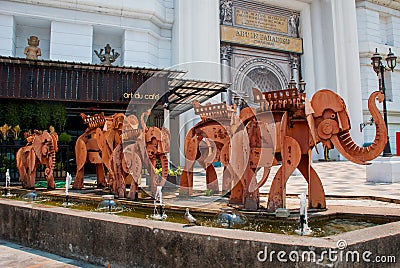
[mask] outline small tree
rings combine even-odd
[[[66,110],[65,106],[61,104],[57,104],[52,107],[53,112],[52,114],[54,125],[55,125],[57,130],[61,132],[62,131],[64,130],[64,127],[66,123],[67,118],[66,115]]]
[[[51,110],[49,106],[43,103],[39,105],[38,106],[36,109],[36,113],[37,127],[40,129],[47,129],[50,124],[51,112]]]

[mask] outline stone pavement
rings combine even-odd
[[[366,181],[366,166],[355,164],[349,161],[334,161],[332,162],[314,162],[312,165],[321,179],[327,197],[379,197],[400,200],[400,183],[371,183]],[[287,194],[292,194],[297,195],[303,192],[307,192],[307,183],[301,174],[296,170],[287,183]],[[196,172],[194,178],[194,189],[201,190],[205,190],[205,171],[199,168],[195,170]],[[261,193],[268,193],[271,185],[272,179],[279,167],[272,167],[271,173],[267,182],[260,190]],[[221,188],[222,168],[216,168]],[[260,171],[258,176],[262,176],[262,171]]]
[[[45,252],[22,246],[6,241],[0,239],[0,267],[7,268],[62,268],[60,267],[72,268],[77,267],[94,268],[101,267],[90,264],[66,258],[60,256]]]

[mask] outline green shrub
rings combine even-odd
[[[64,132],[60,134],[58,138],[58,141],[63,144],[67,144],[72,141],[72,139],[71,135],[68,134]]]

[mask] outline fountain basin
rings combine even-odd
[[[232,266],[264,267],[271,261],[275,267],[287,267],[287,263],[282,263],[275,257],[264,259],[264,255],[270,252],[306,252],[312,250],[319,258],[325,250],[337,250],[339,241],[345,241],[347,246],[343,251],[356,251],[362,253],[369,250],[374,254],[393,256],[400,260],[398,249],[400,245],[400,221],[322,238],[314,237],[305,237],[198,226],[186,228],[181,224],[118,216],[111,214],[83,211],[20,201],[0,199],[0,238],[68,257],[103,265],[110,263],[112,267],[152,266],[173,267],[178,266],[213,267],[217,264]],[[331,206],[329,215],[334,215],[344,211],[354,214],[374,215],[400,216],[399,210],[347,207],[343,208]],[[298,267],[322,267],[313,262],[300,262]],[[343,262],[339,267],[354,267],[354,262]]]

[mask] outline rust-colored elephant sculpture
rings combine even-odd
[[[22,183],[22,187],[28,189],[35,189],[35,182],[36,170],[39,165],[46,165],[45,174],[47,182],[47,189],[55,189],[55,185],[53,172],[55,165],[55,155],[58,150],[58,144],[57,146],[58,136],[56,132],[49,133],[46,131],[41,132],[37,131],[27,138],[28,144],[18,150],[16,155],[17,165],[19,172],[19,179]]]
[[[271,211],[286,207],[286,184],[289,177],[297,167],[308,183],[309,208],[326,208],[325,195],[321,180],[311,165],[312,159],[312,150],[316,144],[320,142],[326,147],[331,148],[335,146],[342,155],[354,163],[365,164],[379,155],[383,150],[387,141],[387,130],[382,117],[376,105],[376,100],[383,101],[383,93],[374,91],[369,97],[368,106],[376,125],[376,136],[372,144],[367,147],[356,146],[349,133],[350,123],[345,103],[341,97],[332,91],[328,90],[321,90],[314,94],[311,102],[307,100],[305,93],[301,93],[296,88],[262,93],[258,89],[253,89],[254,100],[260,107],[256,109],[249,107],[242,109],[238,121],[235,116],[230,124],[225,123],[224,130],[224,141],[225,145],[220,149],[220,158],[225,166],[223,180],[223,185],[229,183],[234,184],[230,194],[230,203],[251,210],[256,210],[259,206],[259,188],[263,186],[268,178],[271,166],[282,163],[273,179],[269,193],[267,209]],[[199,159],[199,141],[206,137],[218,137],[212,130],[218,129],[224,124],[214,125],[212,118],[203,118],[201,122],[188,132],[185,142],[185,154],[187,161],[184,172],[181,178],[181,187],[187,188],[191,195],[192,183],[191,168],[195,159]],[[263,168],[261,179],[257,181],[257,173]],[[210,157],[210,153],[206,153],[204,159]],[[206,112],[212,111],[204,108]],[[218,148],[217,143],[213,146]]]
[[[369,98],[369,109],[374,119],[376,127],[376,138],[369,147],[361,147],[356,145],[349,134],[350,122],[345,103],[341,97],[332,91],[328,90],[321,90],[314,94],[310,103],[304,93],[299,93],[296,88],[279,91],[262,93],[253,88],[253,94],[256,102],[260,103],[260,109],[248,111],[252,108],[246,108],[241,112],[254,115],[243,119],[244,125],[248,125],[250,121],[259,123],[265,121],[265,114],[272,112],[276,126],[276,136],[275,159],[272,163],[277,164],[279,160],[282,164],[278,170],[272,182],[269,194],[267,209],[271,211],[286,207],[286,184],[289,177],[297,167],[308,183],[309,208],[326,208],[326,203],[324,190],[320,178],[312,166],[312,148],[321,141],[325,147],[331,148],[336,147],[343,156],[354,163],[365,164],[379,155],[383,150],[387,141],[387,131],[382,117],[376,105],[376,98],[380,103],[383,99],[383,93],[374,91]],[[251,195],[255,201],[258,194],[251,185],[254,185],[256,169],[253,168],[253,172],[244,176],[240,181],[243,187],[238,189],[239,194],[243,190],[243,203],[245,207],[247,202],[246,197]],[[264,173],[262,180],[257,183],[258,188],[264,184],[269,174],[269,168]],[[254,204],[246,208],[258,209],[258,203],[250,203]],[[255,132],[248,132],[249,140]]]
[[[158,185],[164,186],[168,172],[168,159],[167,154],[170,149],[170,134],[169,130],[165,128],[147,127],[145,123],[144,117],[150,115],[150,110],[141,115],[141,121],[142,129],[138,129],[136,116],[131,115],[126,118],[123,129],[123,143],[116,147],[112,154],[113,164],[113,172],[115,179],[112,188],[115,195],[119,197],[126,197],[126,178],[131,175],[131,184],[128,199],[137,199],[138,184],[141,177],[142,166],[145,166],[149,173],[151,181],[151,192],[154,197]],[[162,168],[162,179],[160,180],[155,172],[156,160],[160,160]]]
[[[107,182],[105,178],[105,174],[104,165],[110,173],[112,170],[111,158],[112,152],[121,142],[121,136],[123,121],[125,117],[123,113],[118,113],[111,116],[104,116],[104,113],[88,116],[82,113],[81,116],[85,124],[88,124],[88,127],[82,135],[77,140],[75,146],[75,154],[77,167],[77,171],[73,186],[73,189],[80,189],[84,187],[84,167],[85,163],[91,163],[96,165],[97,185],[99,187],[107,187]]]
[[[196,99],[193,103],[195,113],[201,117],[201,121],[191,128],[186,135],[184,145],[184,152],[186,160],[185,166],[182,173],[180,183],[180,194],[185,195],[193,195],[193,168],[196,161],[206,170],[206,187],[213,193],[219,193],[219,188],[216,171],[212,163],[220,161],[225,165],[224,176],[222,188],[223,192],[231,190],[230,172],[229,159],[230,155],[228,151],[230,144],[232,123],[235,122],[234,117],[236,117],[236,105],[228,106],[224,103],[201,105]]]

